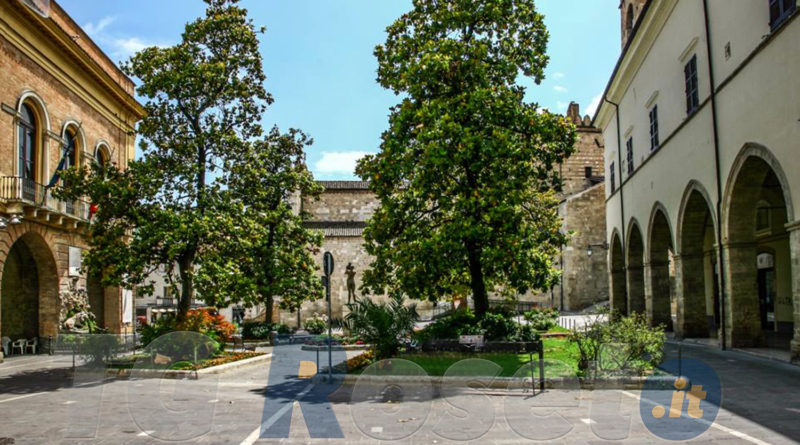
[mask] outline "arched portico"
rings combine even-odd
[[[58,330],[59,305],[58,300],[59,283],[56,263],[51,249],[45,240],[39,233],[30,231],[13,238],[12,243],[1,265],[2,275],[0,283],[0,335],[13,339],[55,336]]]
[[[610,270],[611,309],[617,313],[623,315],[627,315],[627,291],[625,262],[621,240],[619,233],[615,230],[612,235],[609,252],[610,258],[608,262]]]
[[[628,299],[628,313],[631,314],[635,312],[641,314],[645,314],[646,310],[645,295],[644,270],[644,242],[641,230],[638,223],[634,219],[629,226],[626,260]]]
[[[679,219],[678,241],[679,253],[675,256],[676,284],[676,333],[683,338],[691,337],[695,338],[716,337],[719,324],[719,297],[718,274],[716,256],[716,238],[715,221],[710,198],[705,188],[699,182],[693,181],[687,187],[682,202]]]
[[[649,226],[647,263],[645,269],[645,279],[646,311],[648,320],[654,325],[664,325],[668,330],[672,330],[672,302],[674,275],[674,246],[672,238],[672,233],[665,207],[658,202],[652,211]]]
[[[768,346],[783,349],[789,348],[797,318],[795,311],[798,289],[797,279],[800,266],[797,231],[787,224],[794,219],[791,196],[786,177],[776,158],[764,146],[749,144],[742,150],[732,168],[723,202],[724,222],[723,252],[726,262],[726,298],[725,305],[727,342],[733,347]]]

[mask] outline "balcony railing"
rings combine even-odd
[[[21,203],[30,206],[40,208],[67,215],[83,220],[88,220],[89,214],[89,203],[83,200],[67,201],[59,200],[52,195],[51,191],[43,185],[36,182],[30,179],[14,176],[7,176],[5,177],[0,177],[0,201],[7,203]]]

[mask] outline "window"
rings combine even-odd
[[[21,111],[21,116],[18,125],[18,175],[22,183],[21,186],[24,200],[34,200],[37,164],[36,159],[36,149],[37,131],[35,114],[29,105],[23,103]]]
[[[698,76],[697,69],[697,58],[694,54],[684,68],[685,76],[685,86],[687,109],[687,114],[693,113],[699,106]]]
[[[613,162],[610,164],[609,177],[609,181],[610,185],[611,193],[614,193],[616,189],[615,172],[615,165]]]
[[[633,142],[632,137],[627,140],[626,144],[627,162],[627,169],[629,175],[633,174],[634,170],[633,147]]]
[[[757,208],[756,217],[756,228],[756,232],[765,231],[771,228],[771,216],[770,209],[767,205],[763,205]]]
[[[796,8],[796,0],[769,0],[770,26],[772,30],[776,29],[779,26],[792,14]]]
[[[585,169],[585,178],[591,178],[592,176],[592,167],[590,166],[586,166]]]
[[[658,108],[656,104],[649,112],[650,128],[650,133],[651,151],[656,151],[659,147],[659,139],[658,116]]]

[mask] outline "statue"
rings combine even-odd
[[[68,332],[87,333],[92,333],[98,330],[95,315],[92,313],[86,289],[77,287],[78,278],[73,278],[68,289],[60,293],[60,312],[61,328]]]
[[[355,277],[356,273],[354,267],[351,262],[347,264],[345,273],[347,277],[348,302],[350,304],[352,298],[352,302],[356,302],[356,288]]]

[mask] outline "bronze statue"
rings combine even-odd
[[[354,267],[351,262],[347,264],[345,273],[347,277],[348,302],[350,304],[352,298],[352,302],[356,302],[356,288],[355,277],[356,273]]]

